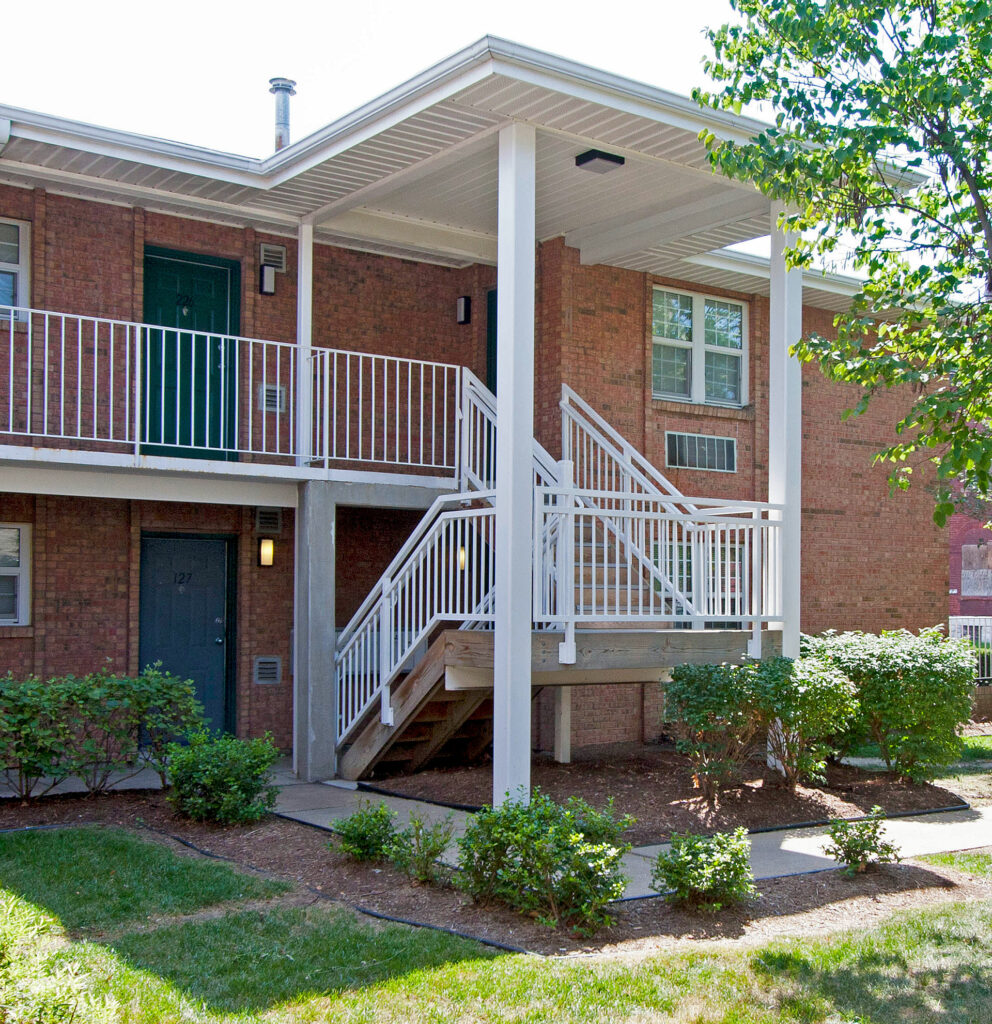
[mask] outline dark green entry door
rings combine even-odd
[[[144,254],[144,321],[171,329],[149,331],[144,345],[142,451],[147,454],[218,459],[236,459],[237,359],[237,343],[230,338],[239,332],[240,266],[232,261],[150,248]]]
[[[496,289],[492,289],[487,292],[486,379],[487,386],[492,393],[496,393],[497,379],[497,293]]]
[[[146,535],[141,542],[139,605],[139,662],[142,667],[160,660],[165,670],[194,681],[198,700],[202,703],[211,728],[234,731],[233,670],[233,542],[225,538]]]

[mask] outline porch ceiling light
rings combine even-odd
[[[624,165],[625,161],[624,157],[595,149],[590,149],[580,154],[575,157],[575,167],[601,174],[604,174]]]
[[[271,567],[274,563],[274,539],[270,538],[259,538],[258,547],[258,565],[262,567]]]

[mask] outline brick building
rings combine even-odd
[[[787,356],[800,330],[826,330],[857,284],[785,269],[774,208],[757,192],[712,176],[696,137],[701,127],[737,137],[755,131],[754,122],[700,111],[685,99],[499,40],[486,39],[340,121],[261,160],[248,160],[0,106],[0,307],[0,490],[0,669],[44,676],[111,666],[131,672],[153,659],[194,677],[214,724],[250,736],[270,729],[307,778],[418,766],[434,756],[478,757],[492,742],[498,790],[527,783],[530,748],[556,750],[649,739],[660,729],[662,682],[673,663],[796,648],[798,629],[916,627],[944,620],[948,551],[923,488],[893,497],[869,456],[888,441],[900,396],[880,396],[867,416],[841,421],[853,396]],[[772,232],[772,261],[740,255],[725,246]]]

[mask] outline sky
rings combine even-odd
[[[39,0],[25,4],[5,3],[2,24],[6,41],[0,61],[0,103],[249,156],[267,156],[273,149],[274,98],[268,93],[268,78],[284,75],[298,82],[290,113],[294,141],[347,113],[485,35],[491,34],[683,94],[707,81],[701,62],[708,49],[703,29],[718,26],[733,16],[727,0],[572,0],[568,3],[543,0],[505,0],[492,4],[430,0],[420,3],[379,0],[304,2],[297,0],[170,0],[169,4],[112,0]]]

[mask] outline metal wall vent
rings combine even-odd
[[[269,413],[282,414],[286,412],[286,389],[285,385],[265,384],[258,384],[258,405],[259,411]]]
[[[278,656],[255,656],[254,663],[253,681],[257,684],[277,684],[282,682],[282,658]]]
[[[277,272],[286,272],[287,268],[287,247],[284,245],[262,242],[259,246],[259,264],[265,266],[271,266],[275,268]]]
[[[698,469],[722,472],[736,472],[736,438],[731,438],[666,431],[666,465],[670,468],[683,468]]]
[[[256,533],[272,536],[282,534],[282,509],[275,507],[255,507],[255,529]]]

